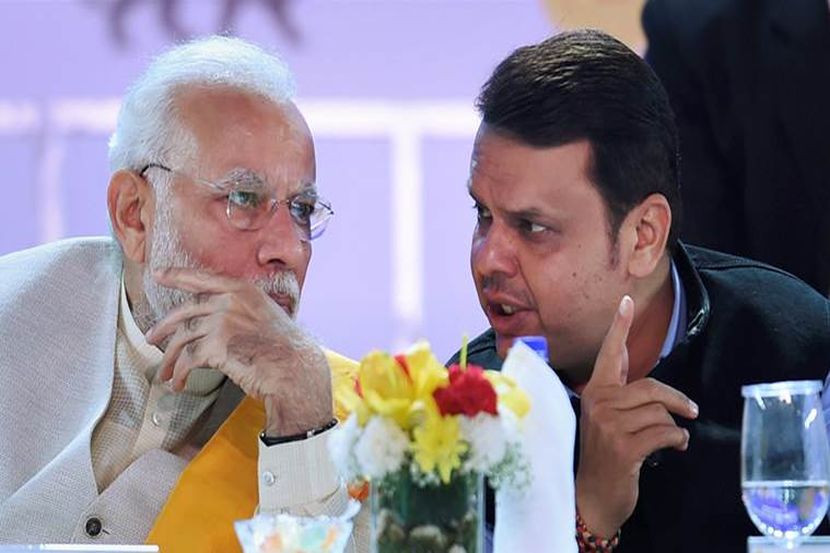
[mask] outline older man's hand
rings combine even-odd
[[[684,451],[688,447],[689,433],[675,423],[671,413],[687,418],[696,418],[697,406],[681,392],[651,378],[647,378],[627,383],[628,364],[627,337],[634,315],[633,301],[627,295],[622,301],[597,357],[591,379],[583,390],[581,399],[580,438],[580,455],[576,483],[577,509],[590,530],[597,535],[607,538],[612,537],[633,512],[638,498],[640,469],[646,457],[657,450],[669,447]]]
[[[265,432],[271,436],[292,435],[325,425],[333,416],[331,374],[324,354],[297,326],[283,308],[253,283],[188,269],[168,269],[154,275],[159,284],[195,294],[195,300],[173,309],[146,334],[147,341],[155,346],[166,343],[160,374],[161,380],[170,380],[174,390],[182,390],[191,369],[203,367],[213,368],[227,375],[248,395],[264,402],[267,418]]]

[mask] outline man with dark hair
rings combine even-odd
[[[591,176],[606,202],[613,235],[630,209],[651,193],[658,192],[666,198],[674,214],[668,242],[671,248],[676,243],[680,209],[678,186],[677,133],[670,107],[654,73],[636,59],[636,54],[620,43],[609,41],[604,34],[587,32],[563,35],[543,44],[522,48],[501,63],[483,88],[477,104],[487,125],[512,134],[530,146],[543,147],[556,146],[586,138],[591,139],[592,153]],[[564,83],[580,87],[587,96],[578,97],[556,93]],[[601,54],[603,47],[609,48],[615,57]]]
[[[754,382],[824,378],[830,365],[830,331],[827,300],[785,272],[756,262],[686,245],[676,239],[680,210],[677,133],[666,94],[655,75],[637,55],[615,39],[594,30],[561,34],[539,44],[518,49],[499,65],[483,89],[478,103],[483,119],[474,144],[469,187],[478,215],[471,248],[471,266],[481,305],[492,327],[469,345],[469,361],[497,369],[515,337],[542,334],[549,340],[551,365],[581,402],[576,476],[577,540],[584,551],[740,551],[755,531],[742,506],[739,473],[741,386]]]

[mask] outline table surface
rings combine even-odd
[[[772,538],[755,536],[748,539],[748,553],[780,553],[783,551],[803,553],[830,553],[830,536],[814,536],[806,538],[800,541],[796,547],[788,549],[784,543]]]

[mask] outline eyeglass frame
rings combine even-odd
[[[235,228],[242,230],[258,230],[264,227],[277,210],[280,204],[285,204],[288,208],[293,223],[299,227],[303,232],[308,234],[307,240],[311,241],[320,237],[325,231],[329,222],[335,213],[332,208],[331,203],[315,192],[301,192],[280,200],[273,195],[268,199],[269,203],[268,215],[262,218],[262,223],[252,226],[241,226],[236,223],[232,216],[233,211],[231,193],[238,190],[209,180],[191,176],[184,172],[174,169],[162,164],[153,162],[145,164],[138,173],[142,178],[146,178],[145,173],[152,168],[157,168],[175,175],[179,175],[206,186],[211,189],[223,193],[227,193],[227,202],[225,213],[229,223]],[[304,195],[312,195],[314,199],[314,211],[322,210],[323,214],[316,224],[312,226],[309,215],[309,224],[306,232],[305,225],[297,221],[291,208],[294,201]]]

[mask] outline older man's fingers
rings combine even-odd
[[[178,330],[181,325],[192,329],[199,319],[216,312],[222,300],[218,296],[214,296],[203,303],[188,303],[177,307],[172,310],[160,321],[155,324],[145,335],[147,342],[154,345],[158,345]]]
[[[197,341],[206,337],[209,332],[208,324],[204,317],[202,322],[196,325],[195,328],[190,329],[180,326],[166,347],[162,360],[159,377],[163,381],[169,380],[174,374],[174,368],[183,354],[190,355],[197,346]]]
[[[217,275],[196,269],[173,267],[154,271],[153,276],[157,283],[163,286],[193,293],[207,293],[216,294],[239,289],[245,283],[238,279]]]
[[[185,387],[189,376],[193,369],[200,368],[204,368],[209,366],[208,356],[210,347],[205,338],[201,338],[187,343],[175,360],[175,363],[171,367],[171,372],[170,385],[174,391],[182,391]]]

